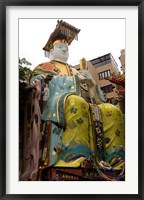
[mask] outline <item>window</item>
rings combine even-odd
[[[108,93],[113,92],[113,87],[111,83],[110,85],[109,85],[102,87],[101,88],[101,89],[104,93]]]
[[[101,72],[97,75],[99,76],[99,80],[101,80],[105,78],[106,77],[110,77],[111,75],[111,74],[110,70],[106,70],[106,71]]]
[[[109,63],[111,63],[111,54],[110,53],[103,56],[97,58],[90,61],[91,63],[94,67],[95,68],[97,68],[101,66],[105,65]]]

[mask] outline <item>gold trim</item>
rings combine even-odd
[[[58,61],[54,60],[53,63],[56,67],[57,68],[61,71],[58,73],[62,72],[63,74],[62,68],[61,70],[61,66],[64,66],[65,67],[67,72],[67,76],[71,76],[69,65],[66,63],[65,63]]]
[[[58,39],[53,42],[53,48],[56,44],[60,43],[64,43],[68,45],[67,41],[64,39]]]

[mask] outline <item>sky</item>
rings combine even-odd
[[[95,19],[70,19],[62,19],[63,20],[81,30],[78,35],[78,41],[74,40],[69,47],[69,56],[68,63],[72,65],[76,65],[79,63],[80,59],[84,57],[87,61],[104,55],[110,53],[111,53],[117,63],[119,68],[121,65],[119,59],[120,53],[122,49],[125,49],[125,19],[120,19],[116,18],[112,19]],[[42,48],[44,47],[50,35],[54,30],[58,20],[62,20],[60,19],[50,19],[42,18],[44,19],[39,19],[33,18],[35,19],[19,19],[19,58],[25,58],[32,64],[29,68],[34,69],[38,65],[45,62],[49,62],[49,58],[44,56],[44,52]]]

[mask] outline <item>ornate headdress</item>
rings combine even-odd
[[[68,44],[69,46],[74,39],[78,40],[78,34],[80,31],[80,29],[78,29],[75,27],[61,20],[60,22],[58,19],[57,24],[55,30],[52,32],[46,44],[43,48],[43,51],[44,49],[45,53],[49,53],[49,52],[53,47],[56,44],[60,42],[63,42]]]

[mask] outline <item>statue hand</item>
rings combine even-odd
[[[89,71],[85,70],[83,70],[79,71],[79,75],[78,73],[79,78],[82,83],[86,83],[88,87],[90,87],[94,86],[94,81]]]

